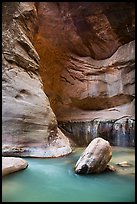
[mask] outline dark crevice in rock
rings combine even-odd
[[[104,12],[108,19],[109,19],[109,23],[111,24],[113,30],[114,29],[116,31],[119,38],[119,41],[123,44],[127,43],[135,39],[135,32],[134,28],[135,24],[134,20],[135,14],[135,9],[134,2],[120,2],[120,6],[119,7],[115,7],[115,5],[110,5],[109,9],[106,9]],[[117,20],[118,19],[120,19],[120,25],[119,22]],[[132,20],[132,24],[131,22]]]

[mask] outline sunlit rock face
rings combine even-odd
[[[81,122],[88,121],[88,122],[96,120],[104,122],[107,121],[118,121],[122,118],[131,120],[134,122],[135,72],[135,8],[133,2],[71,2],[40,2],[36,4],[38,16],[38,24],[34,39],[34,44],[36,49],[39,54],[41,60],[40,73],[43,81],[44,89],[49,98],[51,106],[61,127],[61,122]],[[85,146],[89,143],[90,139],[86,139],[86,130],[81,137],[89,142],[84,142]],[[73,134],[78,144],[83,144],[82,139],[78,140],[79,136],[75,134]],[[112,138],[118,137],[119,131],[115,131],[115,128],[113,127],[115,133],[111,134]],[[124,126],[125,122],[121,122],[118,124]],[[121,143],[112,141],[117,145]],[[134,131],[132,131],[132,137],[134,137]],[[98,133],[101,134],[101,129]]]
[[[2,52],[2,133],[3,155],[17,155],[22,156],[25,152],[25,156],[36,156],[34,157],[42,156],[61,156],[70,153],[71,150],[68,139],[57,129],[57,123],[55,115],[52,110],[48,99],[43,90],[43,86],[41,78],[38,71],[39,69],[39,63],[40,59],[33,45],[33,37],[38,23],[37,20],[37,12],[33,2],[26,2],[22,3],[16,2],[7,2],[2,4],[2,43],[3,45]],[[59,151],[53,151],[52,154],[47,154],[47,148],[49,144],[48,138],[52,136],[52,140],[59,138],[60,146],[54,142],[54,149],[60,147]],[[52,145],[51,143],[50,148],[51,150]]]

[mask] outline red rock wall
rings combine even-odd
[[[58,121],[66,121],[70,120],[75,121],[91,120],[98,117],[100,120],[111,119],[116,119],[125,116],[129,116],[129,118],[134,118],[134,79],[134,62],[135,57],[134,53],[135,49],[134,41],[135,37],[135,10],[133,2],[99,2],[101,3],[95,2],[40,2],[37,4],[38,20],[38,25],[34,40],[34,45],[41,59],[40,74],[43,81],[45,91],[49,98],[51,106],[55,113]]]

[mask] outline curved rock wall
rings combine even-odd
[[[134,70],[135,62],[134,21],[134,4],[130,3],[97,3],[93,2],[57,3],[40,2],[37,7],[38,13],[38,25],[39,25],[34,41],[35,46],[41,58],[41,67],[40,72],[42,77],[45,90],[50,100],[53,109],[56,115],[58,120],[79,120],[95,118],[97,116],[104,118],[103,110],[109,114],[109,118],[115,118],[129,114],[130,115],[134,114],[132,107],[135,93],[134,86],[135,75]],[[125,105],[131,109],[127,111]]]
[[[2,95],[3,105],[2,115],[3,119],[3,144],[8,145],[21,144],[29,146],[39,146],[48,144],[48,138],[54,131],[54,135],[59,134],[57,127],[57,122],[61,128],[60,123],[70,121],[72,125],[76,122],[82,122],[91,121],[97,120],[102,123],[109,123],[124,118],[134,121],[135,85],[135,6],[133,2],[102,2],[25,2],[5,2],[3,5],[3,19],[2,23],[3,33],[3,52],[2,56],[3,64],[3,77],[2,85],[3,91]],[[84,133],[80,140],[78,135],[73,134],[74,139],[80,145],[89,143],[89,137],[87,140]],[[120,134],[116,131],[114,140]],[[72,126],[73,132],[77,132],[82,130],[75,130]],[[124,126],[125,122],[119,122]],[[134,138],[134,132],[131,136]],[[100,129],[100,134],[103,134]]]
[[[34,33],[37,27],[37,13],[36,8],[33,2],[25,2],[21,3],[15,2],[4,2],[2,5],[3,16],[2,27],[3,25],[2,40],[3,45],[2,62],[2,133],[3,155],[15,155],[36,156],[60,156],[71,152],[68,139],[64,138],[63,134],[57,129],[57,123],[55,115],[52,110],[48,99],[43,90],[43,86],[41,78],[38,71],[39,69],[39,63],[40,59],[33,45],[33,39]],[[52,140],[59,138],[61,144],[59,145],[54,142],[54,146],[52,150],[52,143],[50,146],[50,153],[48,155],[46,149],[49,145],[49,138],[52,134]],[[60,151],[57,152],[58,146]],[[62,146],[63,150],[61,151]]]
[[[110,121],[122,118],[134,119],[135,77],[135,6],[133,2],[102,2],[65,2],[57,3],[41,2],[37,4],[38,20],[38,26],[34,40],[34,44],[40,56],[41,61],[40,72],[43,81],[44,89],[48,96],[52,107],[59,123],[69,121],[73,122],[82,121],[91,121],[97,119],[100,121]],[[79,135],[75,135],[76,139]]]

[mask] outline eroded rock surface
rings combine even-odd
[[[51,131],[48,137],[45,141],[39,140],[38,139],[39,143],[32,143],[30,144],[29,142],[24,145],[24,141],[23,140],[19,143],[13,144],[15,143],[9,144],[3,144],[2,149],[3,150],[2,152],[4,156],[12,156],[16,155],[26,157],[35,157],[39,158],[44,157],[59,157],[70,154],[72,152],[72,148],[70,146],[70,142],[68,138],[63,134],[59,128],[56,129]],[[29,135],[27,135],[27,139],[29,139]],[[8,138],[7,139],[8,141]]]
[[[77,2],[73,3],[69,2],[53,3],[45,2],[41,2],[37,4],[38,20],[38,28],[34,40],[34,44],[41,58],[41,65],[40,69],[45,91],[49,98],[52,107],[57,117],[58,121],[68,121],[89,120],[97,118],[101,120],[108,119],[108,120],[115,119],[125,116],[134,117],[135,78],[135,74],[134,70],[135,66],[135,7],[133,2],[128,2],[128,4],[124,2],[117,3],[111,2]]]
[[[97,120],[103,123],[107,121],[107,123],[125,118],[134,121],[135,117],[135,111],[134,107],[135,103],[135,6],[134,2],[58,2],[3,2],[2,31],[2,52],[3,69],[2,78],[2,98],[3,102],[2,117],[3,144],[15,148],[21,144],[28,150],[28,147],[36,148],[48,144],[48,138],[52,131],[57,131],[57,121],[70,121],[75,122],[92,121]],[[134,131],[131,130],[129,134],[134,146]],[[89,140],[83,144],[86,146],[93,138],[84,138],[86,134],[83,135],[84,140]],[[118,131],[116,130],[113,139],[119,138]],[[74,134],[75,140],[80,136]],[[125,122],[117,125],[124,126]],[[99,128],[99,134],[103,133]],[[120,131],[125,131],[120,127]]]
[[[78,160],[75,166],[75,172],[79,174],[83,174],[98,173],[103,172],[107,167],[108,163],[112,157],[112,150],[110,145],[109,142],[99,137],[92,140],[92,141],[87,147]]]
[[[77,145],[82,146],[88,145],[93,139],[97,137],[101,137],[110,142],[110,145],[117,146],[130,146],[134,147],[135,145],[135,120],[134,120],[128,117],[130,116],[126,116],[124,117],[111,120],[101,120],[98,118],[93,119],[95,120],[83,121],[61,121],[58,123],[63,133],[73,140],[74,140]]]
[[[2,176],[4,176],[11,173],[19,171],[28,167],[28,163],[25,159],[14,157],[2,157]]]
[[[100,124],[108,123],[125,118],[134,121],[135,117],[135,111],[134,107],[135,101],[135,6],[133,2],[118,2],[120,3],[112,2],[64,2],[58,3],[41,2],[37,4],[38,22],[38,27],[34,39],[34,44],[41,60],[40,72],[43,81],[44,89],[49,98],[51,106],[59,122],[72,123],[74,133],[70,136],[76,141],[78,145],[85,145],[93,139],[91,130],[89,138],[86,134],[77,134],[79,129],[73,123],[84,122],[94,122],[96,119]],[[113,126],[114,135],[110,133],[114,145],[124,145],[124,142],[116,142],[123,139],[124,131],[124,120],[118,124]],[[132,134],[127,134],[133,142],[127,145],[134,145],[134,133],[131,129]],[[115,130],[115,126],[122,126],[119,131]],[[101,127],[98,132],[101,137]],[[119,133],[122,129],[123,133]],[[96,124],[93,128],[96,129]]]
[[[39,156],[43,155],[48,144],[48,138],[52,132],[57,133],[57,120],[50,106],[48,98],[44,92],[43,85],[39,72],[39,64],[40,58],[33,45],[33,38],[38,23],[37,20],[37,11],[34,2],[3,2],[2,7],[3,12],[2,29],[3,27],[2,36],[2,75],[2,132],[3,154],[10,155],[14,154],[20,156],[25,152],[30,155]],[[63,134],[54,134],[55,137],[60,137],[60,150],[57,154],[57,156],[70,153],[70,149],[68,141],[65,140]],[[40,151],[33,151],[38,148]],[[66,150],[61,151],[61,147]],[[54,157],[56,154],[54,150]]]

